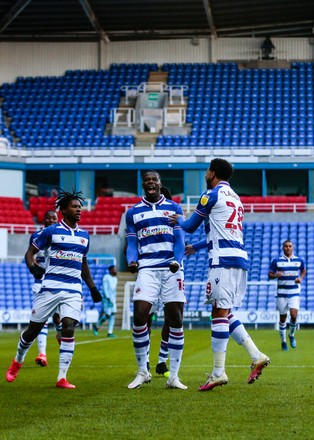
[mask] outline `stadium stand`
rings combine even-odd
[[[134,144],[134,138],[130,135],[122,136],[105,134],[106,125],[110,120],[110,113],[111,109],[119,106],[122,85],[138,85],[147,81],[149,72],[158,69],[156,64],[112,64],[108,70],[81,70],[67,71],[63,77],[18,77],[14,83],[3,83],[0,88],[0,96],[3,100],[2,109],[6,117],[10,119],[10,126],[2,133],[5,138],[7,134],[14,133],[14,139],[9,138],[16,147],[26,147],[30,149],[70,149],[74,147],[87,148],[95,146],[107,149],[118,147],[129,147]]]
[[[0,310],[17,309],[29,309],[32,307],[33,299],[32,286],[34,282],[34,277],[29,272],[25,263],[17,263],[5,262],[0,264]],[[101,287],[103,275],[108,271],[108,266],[103,264],[97,264],[89,261],[91,273],[97,287],[100,289]],[[94,308],[94,304],[91,298],[89,290],[84,282],[83,285],[83,292],[84,306],[86,310]]]
[[[97,233],[104,233],[117,232],[121,219],[121,215],[125,212],[127,208],[140,201],[141,197],[137,196],[131,197],[125,197],[121,196],[111,197],[101,196],[97,198],[94,209],[90,210],[83,210],[81,214],[81,219],[80,224],[89,230],[88,226],[95,226],[97,229]],[[38,224],[43,223],[44,214],[48,209],[53,209],[55,198],[53,197],[36,197],[32,196],[29,200],[29,206],[31,214],[36,218]],[[181,200],[179,196],[174,196],[173,200],[179,203]],[[106,225],[111,227],[107,229],[101,229],[97,226],[106,226]],[[61,214],[59,214],[59,218],[61,218]],[[112,231],[112,227],[115,229]]]
[[[307,247],[307,242],[311,242],[314,237],[314,223],[304,222],[295,223],[283,222],[248,222],[243,224],[244,229],[245,245],[248,251],[250,265],[248,277],[250,282],[268,281],[268,273],[271,260],[280,254],[283,241],[289,238],[294,244],[295,250],[295,254],[303,258],[307,266],[314,264],[314,254],[313,250]],[[240,310],[275,310],[275,303],[274,290],[271,285],[263,284],[250,284],[248,288],[247,294]],[[206,249],[202,249],[195,254],[185,258],[185,281],[206,281],[208,268],[207,261]],[[186,292],[187,300],[186,311],[192,311],[197,310],[201,311],[206,310],[210,311],[210,307],[203,304],[203,298],[204,290],[203,286],[195,285],[186,285]],[[301,309],[310,310],[313,305],[314,299],[313,279],[307,276],[302,284]],[[204,238],[204,229],[201,228],[193,234],[186,234],[186,241],[193,244]]]
[[[311,266],[314,262],[314,251],[307,247],[307,242],[311,242],[314,238],[314,222],[306,222],[292,223],[286,222],[245,222],[243,226],[244,239],[250,262],[248,277],[249,282],[246,294],[242,305],[238,310],[243,311],[276,311],[275,290],[276,282],[268,283],[268,273],[271,260],[281,254],[282,243],[288,238],[294,243],[294,253],[304,259],[306,266]],[[203,305],[204,295],[204,286],[207,279],[208,265],[207,250],[203,248],[194,254],[184,258],[185,284],[185,291],[187,302],[185,306],[185,312],[211,312],[211,305]],[[312,310],[314,303],[313,275],[307,274],[302,284],[301,303],[301,310]],[[186,242],[191,245],[201,240],[206,236],[202,225],[194,234],[186,233]],[[132,302],[129,307],[133,310]]]
[[[162,65],[162,70],[168,74],[167,86],[183,85],[187,101],[186,122],[190,132],[184,135],[159,134],[155,146],[156,152],[175,148],[179,155],[181,149],[195,149],[194,154],[204,154],[203,150],[214,147],[223,155],[235,154],[241,156],[251,155],[262,156],[272,154],[279,156],[291,155],[291,147],[294,155],[304,155],[314,144],[314,107],[313,82],[314,62],[291,62],[291,68],[262,69],[241,68],[234,62],[222,63],[168,63]],[[119,135],[106,132],[111,110],[119,107],[121,99],[124,95],[126,86],[137,86],[148,81],[149,73],[158,71],[157,64],[123,64],[112,64],[108,70],[80,70],[68,71],[62,77],[19,77],[13,84],[5,83],[0,87],[3,113],[10,122],[9,128],[2,124],[2,135],[18,148],[26,147],[34,151],[41,149],[68,151],[78,149],[84,156],[84,149],[129,150],[136,142],[134,135]]]
[[[182,84],[188,86],[187,96],[188,100],[186,122],[192,125],[191,134],[187,136],[158,136],[156,148],[188,146],[193,147],[233,147],[238,149],[249,147],[278,147],[278,155],[287,154],[279,148],[313,146],[314,132],[313,118],[314,112],[313,79],[314,63],[308,62],[293,62],[290,69],[240,69],[236,63],[201,63],[197,64],[183,63],[164,64],[163,69],[168,72],[168,84]],[[251,153],[250,148],[247,154]]]
[[[307,210],[306,203],[306,196],[241,196],[241,200],[244,206],[245,212],[304,212]]]
[[[30,227],[34,225],[34,221],[30,211],[26,209],[22,200],[22,199],[15,197],[0,197],[0,227],[8,227],[8,225],[14,225],[13,229],[10,232],[20,233],[25,231],[25,227],[26,225],[29,232],[34,232],[35,228]]]
[[[168,85],[181,84],[188,87],[184,92],[187,99],[186,121],[192,130],[189,135],[158,135],[155,148],[167,155],[174,147],[186,154],[192,148],[204,155],[209,147],[217,147],[222,154],[237,150],[239,155],[252,154],[268,155],[268,147],[278,147],[278,156],[287,154],[285,147],[293,147],[303,154],[306,147],[312,147],[314,139],[314,108],[313,81],[314,63],[296,62],[291,64],[291,69],[240,69],[236,63],[169,63],[162,66],[163,71],[168,72]],[[120,136],[106,133],[106,127],[110,119],[110,109],[118,107],[123,92],[120,87],[127,85],[138,85],[147,80],[149,72],[158,70],[157,64],[112,64],[109,70],[83,70],[67,71],[63,77],[20,77],[12,84],[2,84],[0,91],[3,112],[10,121],[10,126],[1,125],[1,134],[17,147],[26,147],[30,149],[67,149],[96,147],[106,149],[129,148],[136,142],[133,136]],[[314,224],[310,223],[244,223],[245,242],[250,259],[249,281],[267,281],[268,270],[271,259],[280,253],[281,244],[288,236],[295,244],[295,252],[304,258],[307,264],[314,264],[314,252],[305,245],[314,238]],[[137,202],[139,198],[98,197],[94,210],[82,212],[81,224],[91,232],[106,233],[117,233],[122,214],[128,206]],[[0,307],[9,308],[30,307],[32,281],[24,266],[5,263],[0,265],[1,292]],[[52,198],[34,198],[30,198],[30,211],[25,210],[22,200],[15,199],[13,203],[0,199],[1,223],[18,223],[34,225],[33,216],[42,224],[44,211],[51,208]],[[306,208],[306,196],[270,196],[264,197],[242,196],[242,201],[247,212],[304,212]],[[269,285],[249,285],[243,310],[275,310],[275,300]],[[205,281],[207,272],[206,250],[202,250],[185,260],[186,281]],[[187,286],[187,311],[210,309],[203,305],[203,287],[198,285]],[[303,285],[301,308],[310,310],[314,304],[313,278],[307,276]],[[193,242],[199,240],[204,233],[201,231],[186,239]],[[30,292],[30,296],[13,295],[13,291],[24,293],[26,288]],[[91,307],[89,296],[84,290],[87,307]],[[102,267],[94,267],[93,276],[97,276]],[[18,276],[22,281],[17,288],[14,281]]]
[[[94,209],[90,210],[82,210],[80,224],[90,232],[105,233],[117,233],[122,214],[125,210],[123,203],[130,205],[134,203],[133,198],[111,197],[98,198]],[[38,197],[32,196],[29,200],[30,211],[36,219],[38,224],[42,223],[46,211],[54,208],[55,197]],[[61,213],[58,213],[59,221],[62,217]],[[140,198],[136,197],[136,202]]]

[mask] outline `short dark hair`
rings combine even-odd
[[[287,243],[291,243],[293,245],[292,241],[288,239],[284,241],[282,245],[283,246]]]
[[[154,173],[158,175],[160,181],[161,179],[160,174],[158,173],[159,172],[153,169],[152,169],[145,171],[145,172],[142,177],[142,181],[144,181],[146,175],[150,173]]]
[[[209,169],[214,172],[217,178],[223,180],[229,181],[233,174],[233,168],[232,164],[227,161],[227,160],[219,158],[216,158],[211,161]]]
[[[46,218],[47,215],[53,214],[57,215],[57,212],[55,211],[56,210],[51,209],[47,210],[44,214],[44,218]]]
[[[108,269],[109,271],[116,267],[115,265],[112,265],[108,266]]]

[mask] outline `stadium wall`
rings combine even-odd
[[[251,60],[258,59],[259,54],[259,50],[264,38],[256,38],[224,38],[216,39],[212,46],[212,60],[215,61]],[[311,45],[308,38],[272,38],[272,41],[276,49],[276,55],[279,60],[313,60],[314,54],[314,46]]]
[[[210,39],[196,39],[168,40],[102,43],[99,48],[98,43],[37,43],[5,42],[0,44],[0,82],[12,82],[19,76],[29,76],[62,75],[66,70],[107,68],[112,63],[141,63],[154,62],[160,65],[167,62],[188,62],[192,63],[240,60],[257,60],[260,46],[264,38],[212,38]],[[273,38],[279,59],[296,60],[312,60],[314,56],[314,47],[307,38]]]
[[[40,76],[63,75],[66,70],[85,69],[97,69],[98,65],[98,47],[96,43],[29,43],[0,43],[0,57],[1,61],[0,68],[0,83],[5,82],[13,82],[18,76]]]
[[[0,197],[15,197],[24,198],[24,179],[25,175],[23,171],[19,170],[12,170],[0,169]]]

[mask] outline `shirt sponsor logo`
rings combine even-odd
[[[64,260],[68,260],[73,261],[82,262],[82,256],[76,254],[71,252],[65,252],[61,250],[60,250],[56,253],[55,258]]]
[[[156,226],[158,227],[149,228],[145,228],[141,230],[139,239],[140,238],[146,238],[152,236],[166,234],[170,234],[172,233],[172,229],[170,227],[166,226]]]

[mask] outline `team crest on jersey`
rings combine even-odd
[[[219,278],[216,278],[215,281],[216,284],[218,284],[220,280]]]
[[[64,241],[65,237],[63,236],[61,236],[61,240]]]
[[[135,294],[138,294],[141,290],[139,287],[135,290]]]
[[[164,211],[163,214],[164,216],[168,217],[170,214],[170,212],[168,211]]]
[[[83,244],[85,243],[85,239],[83,237],[81,240],[82,245]]]
[[[200,202],[202,206],[206,206],[206,203],[207,205],[209,199],[209,195],[202,195]]]

